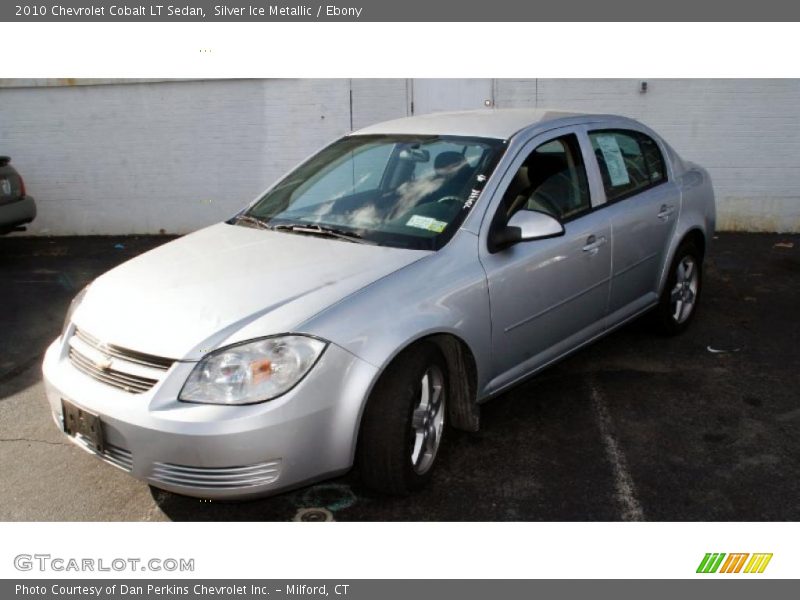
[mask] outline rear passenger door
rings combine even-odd
[[[612,231],[612,276],[609,303],[609,326],[656,302],[658,294],[658,281],[667,253],[667,249],[677,221],[680,204],[680,189],[669,177],[668,170],[662,150],[654,139],[642,132],[626,129],[589,129],[588,135],[602,180],[606,198],[605,212],[609,215]]]

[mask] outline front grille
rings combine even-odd
[[[110,357],[119,358],[128,362],[162,370],[168,370],[175,361],[173,359],[165,358],[134,351],[109,344],[105,344],[96,338],[79,329],[76,328],[74,335],[79,339],[88,345],[101,351]]]
[[[280,474],[281,460],[277,460],[248,466],[211,468],[185,466],[168,463],[154,463],[152,478],[163,483],[196,488],[209,488],[218,489],[247,487],[268,484],[277,480]]]
[[[175,360],[150,355],[103,343],[77,328],[70,339],[68,356],[71,363],[77,370],[98,381],[130,393],[142,393],[148,391],[159,381]]]
[[[142,393],[152,388],[158,380],[130,375],[111,369],[103,369],[99,368],[87,358],[71,348],[69,351],[69,358],[73,365],[79,370],[85,374],[99,381],[126,391],[132,393]]]

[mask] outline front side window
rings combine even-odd
[[[578,140],[573,133],[547,142],[539,146],[530,154],[519,168],[504,195],[502,205],[508,219],[519,210],[531,210],[547,213],[562,221],[574,218],[590,210],[591,206],[588,184]]]
[[[601,174],[608,202],[613,202],[645,190],[666,180],[666,175],[663,157],[655,141],[643,133],[625,130],[605,130],[590,132],[589,136]]]
[[[267,226],[285,230],[296,224],[298,231],[316,227],[351,233],[368,242],[399,247],[435,250],[442,247],[459,227],[495,166],[505,148],[504,141],[490,139],[444,136],[370,135],[346,137],[327,147],[291,173],[250,208],[244,215],[256,219]]]

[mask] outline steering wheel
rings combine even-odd
[[[453,195],[449,195],[443,197],[438,200],[437,199],[437,203],[462,203],[463,199],[458,196]]]

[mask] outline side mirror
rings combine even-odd
[[[511,217],[505,227],[495,231],[491,238],[491,251],[495,252],[511,246],[518,242],[556,237],[564,234],[563,225],[554,217],[545,213],[527,210],[520,210]]]
[[[507,227],[519,227],[521,234],[520,241],[541,239],[559,236],[564,234],[564,229],[560,221],[548,214],[542,212],[527,210],[520,210],[515,213],[508,222]]]

